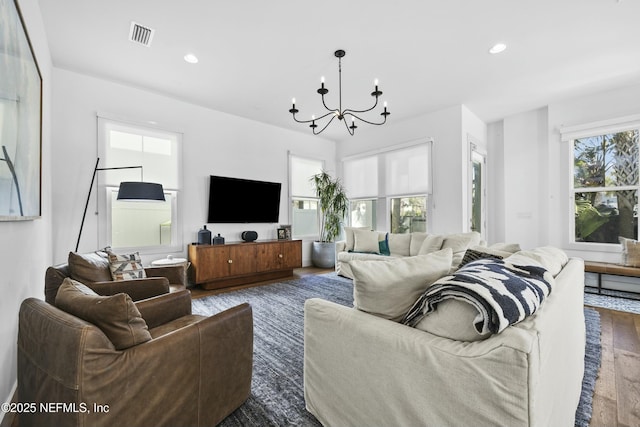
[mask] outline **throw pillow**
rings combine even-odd
[[[69,270],[71,278],[86,283],[92,283],[112,280],[108,259],[98,253],[80,254],[73,252],[69,252],[68,259]]]
[[[349,262],[354,279],[354,308],[387,319],[395,321],[401,320],[417,299],[433,282],[447,274],[451,265],[452,253],[450,248],[430,254],[411,257],[397,258],[382,262],[373,260],[354,260]]]
[[[389,233],[385,234],[384,239],[379,241],[378,243],[379,247],[379,252],[381,255],[390,256],[390,252],[388,240],[388,234]]]
[[[619,237],[619,240],[622,245],[622,264],[625,266],[636,267],[640,267],[640,242],[635,240],[622,237]]]
[[[146,276],[139,253],[137,252],[130,254],[120,255],[109,251],[108,254],[109,263],[112,279],[115,281],[131,280],[136,279],[145,278]]]
[[[66,277],[58,290],[55,305],[62,310],[93,324],[100,328],[113,344],[116,350],[122,350],[150,340],[151,336],[148,330],[147,325],[136,306],[127,294],[121,293],[110,296],[102,296],[98,295],[86,286]]]
[[[375,231],[364,230],[358,229],[353,229],[354,239],[354,252],[379,253],[379,233]]]
[[[470,262],[481,259],[502,259],[505,257],[496,253],[492,253],[486,247],[485,250],[479,250],[470,248],[465,251],[462,261],[459,266],[459,269]]]
[[[369,230],[369,228],[365,227],[344,227],[345,236],[346,244],[346,248],[344,248],[348,251],[353,251],[354,249],[355,240],[354,235],[354,230],[358,229],[361,230]]]
[[[511,252],[494,248],[494,245],[489,247],[478,245],[475,246],[472,246],[466,250],[463,259],[458,268],[463,266],[468,263],[477,259],[503,259],[508,257],[514,254]]]

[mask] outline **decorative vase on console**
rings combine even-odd
[[[337,178],[334,179],[324,171],[311,177],[311,181],[314,185],[318,199],[319,209],[319,231],[320,241],[313,241],[312,252],[312,262],[314,266],[321,268],[333,268],[335,265],[335,239],[340,233],[340,228],[348,208],[348,199],[341,183]]]

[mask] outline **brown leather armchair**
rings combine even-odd
[[[241,405],[249,395],[252,374],[253,332],[252,309],[245,303],[209,317],[191,314],[190,291],[182,290],[133,303],[146,323],[150,336],[147,341],[119,350],[101,328],[39,299],[29,298],[22,302],[19,315],[18,350],[18,402],[35,403],[35,411],[20,413],[18,422],[21,427],[36,426],[214,426]],[[128,298],[121,294],[112,298]]]
[[[100,295],[111,295],[121,292],[129,294],[134,301],[148,298],[167,293],[185,289],[188,284],[183,266],[170,266],[148,267],[144,268],[147,278],[122,281],[112,281],[108,261],[99,251],[95,253],[81,254],[70,252],[68,262],[49,267],[45,274],[45,301],[53,305],[58,290],[64,279],[68,277],[84,284]]]

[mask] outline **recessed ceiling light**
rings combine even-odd
[[[186,62],[191,63],[193,64],[198,63],[198,58],[193,54],[187,54],[183,57]]]
[[[502,43],[497,43],[489,49],[489,53],[494,54],[496,54],[502,52],[507,48],[506,44]]]

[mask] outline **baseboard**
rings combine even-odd
[[[14,424],[14,420],[16,415],[15,413],[1,411],[0,413],[2,417],[0,420],[0,427],[10,427]],[[6,404],[16,401],[17,381],[15,381],[12,387],[12,390],[3,403]]]

